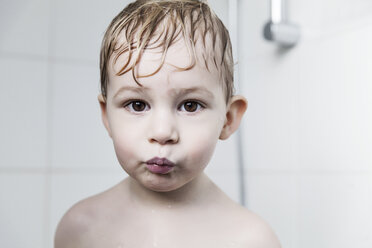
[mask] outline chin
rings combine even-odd
[[[144,187],[150,190],[155,192],[164,193],[174,191],[180,189],[178,188],[182,188],[183,185],[168,184],[158,183],[150,182],[152,183],[146,183],[142,184]]]
[[[163,193],[175,191],[182,188],[189,183],[188,182],[187,180],[181,180],[180,178],[172,177],[172,175],[171,174],[167,175],[155,175],[153,174],[143,180],[140,180],[141,185],[149,190],[156,192],[163,192]]]

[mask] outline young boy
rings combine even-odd
[[[234,202],[219,189],[203,172],[213,153],[216,144],[219,139],[226,139],[236,130],[247,107],[247,102],[243,96],[233,95],[233,60],[228,31],[206,3],[194,0],[138,0],[128,6],[113,19],[105,34],[101,51],[101,93],[98,98],[101,107],[103,123],[112,139],[118,160],[129,177],[107,191],[79,202],[66,213],[58,226],[55,239],[55,248],[79,247],[98,248],[146,248],[151,247],[174,248],[190,248],[249,247],[275,248],[280,247],[278,240],[266,223],[254,214]]]

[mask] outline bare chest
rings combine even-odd
[[[105,228],[97,228],[92,236],[92,241],[89,247],[92,248],[96,247],[131,248],[149,248],[153,247],[166,248],[191,248],[210,248],[243,248],[244,239],[243,234],[239,232],[239,228],[230,223],[226,223],[222,221],[209,221],[193,219],[178,222],[168,221],[161,221],[155,222],[152,220],[146,221],[140,220],[136,222],[127,223],[122,225],[108,226]]]

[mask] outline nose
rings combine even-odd
[[[169,144],[176,144],[179,140],[179,134],[178,130],[176,117],[172,113],[165,111],[154,111],[152,114],[151,119],[149,123],[148,134],[148,141],[151,143],[157,143],[162,145]]]

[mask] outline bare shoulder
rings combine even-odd
[[[63,216],[59,223],[55,234],[54,245],[55,248],[75,248],[90,247],[90,243],[94,235],[95,231],[100,224],[100,220],[105,219],[105,212],[107,212],[107,201],[110,202],[110,200],[117,189],[118,185],[106,191],[80,201],[71,207]]]
[[[90,199],[86,199],[77,203],[68,210],[62,218],[58,225],[55,235],[55,239],[54,242],[55,248],[82,247],[84,242],[84,237],[89,231],[90,224],[91,220],[90,215],[92,214],[89,206],[91,201]]]
[[[240,227],[240,231],[243,236],[244,243],[249,247],[256,248],[280,248],[281,246],[279,241],[276,235],[272,229],[267,222],[262,219],[261,217],[245,208],[240,207],[239,211],[236,211],[236,215],[237,223]]]

